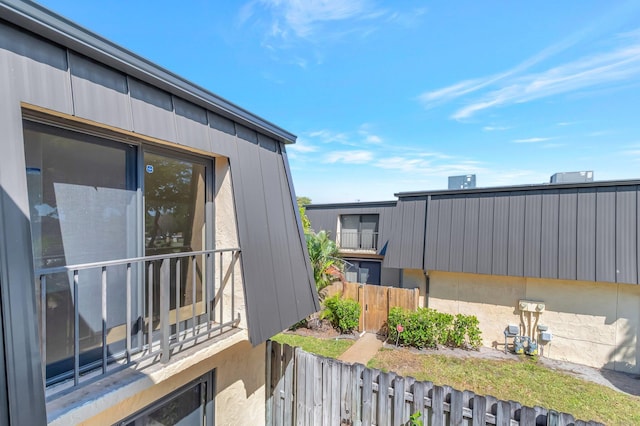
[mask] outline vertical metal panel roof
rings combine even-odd
[[[638,251],[638,229],[637,225],[638,215],[637,203],[638,193],[638,187],[618,187],[616,193],[616,204],[615,208],[616,212],[615,223],[615,259],[616,281],[621,282],[637,282],[638,272],[638,265],[637,261]]]
[[[266,120],[161,67],[58,15],[33,2],[16,0],[3,0],[0,4],[0,17],[61,45],[106,65],[200,106],[269,135],[280,141],[287,143],[295,142],[296,136]]]
[[[541,261],[541,247],[542,225],[542,197],[539,191],[529,193],[525,196],[524,217],[524,233],[523,256],[524,264],[523,275],[536,277],[541,276],[541,271],[540,267]]]
[[[249,271],[244,280],[250,319],[248,323],[252,342],[257,344],[318,309],[314,286],[305,255],[306,246],[298,228],[289,173],[278,143],[295,141],[295,136],[232,104],[30,2],[8,1],[0,3],[0,58],[7,66],[0,69],[2,124],[5,134],[3,149],[3,175],[12,176],[15,182],[2,182],[2,188],[12,190],[12,197],[27,206],[24,170],[16,171],[5,166],[23,162],[21,101],[41,108],[129,131],[204,152],[211,152],[212,147],[219,148],[214,152],[230,157],[244,267]],[[291,260],[285,265],[281,260],[285,245]],[[243,138],[248,134],[255,135],[253,143]],[[28,232],[24,244],[29,247]],[[271,240],[269,232],[276,234]]]
[[[480,200],[477,198],[465,198],[465,213],[464,234],[462,268],[462,272],[474,272],[478,270],[478,255],[479,249],[478,244],[479,238]]]
[[[477,269],[477,273],[492,274],[493,244],[493,240],[494,234],[493,230],[494,198],[486,195],[481,194],[478,198],[479,200],[478,237],[477,258],[478,256]],[[474,272],[470,270],[468,272]]]
[[[397,194],[399,198],[395,212],[390,243],[383,263],[384,267],[417,268],[414,256],[419,248],[414,237],[421,229],[425,236],[422,257],[425,270],[461,271],[472,273],[578,280],[615,282],[637,284],[639,279],[640,247],[640,181],[592,182],[576,184],[540,185],[448,191],[429,191]],[[426,218],[415,209],[424,202]],[[341,205],[333,205],[334,210]],[[355,207],[349,206],[351,213]]]
[[[559,222],[558,227],[559,231],[558,252],[558,278],[576,280],[577,278],[577,235],[578,229],[577,220],[578,196],[577,189],[560,190],[559,197],[558,214]]]
[[[559,242],[559,193],[556,189],[542,193],[541,208],[540,252],[541,253],[540,264],[540,276],[546,278],[555,278],[559,276],[558,270]],[[541,231],[545,228],[545,232]]]

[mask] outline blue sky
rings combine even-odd
[[[44,0],[39,3],[298,135],[298,144],[287,147],[297,194],[310,197],[315,203],[388,200],[397,192],[446,188],[449,175],[476,173],[478,186],[543,183],[555,172],[593,170],[596,180],[640,178],[640,3],[636,1],[547,1],[525,2],[485,1],[415,1],[335,0],[173,1],[137,2],[114,0],[107,2]]]

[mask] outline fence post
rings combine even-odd
[[[282,424],[284,425],[291,426],[294,424],[293,413],[294,389],[294,350],[290,345],[285,345],[283,348],[284,355],[283,356],[283,370],[284,382],[282,387],[284,392],[284,404]]]
[[[272,347],[273,343],[271,340],[267,340],[266,345],[266,350],[265,359],[266,363],[265,368],[265,381],[266,379],[265,387],[266,397],[265,418],[265,422],[266,426],[272,426],[273,422],[272,406],[273,398],[273,390],[271,376],[271,371]]]
[[[361,312],[359,320],[359,332],[363,332],[366,331],[365,325],[366,311],[367,307],[365,301],[365,287],[362,285],[358,285],[357,292],[357,300],[361,308]]]

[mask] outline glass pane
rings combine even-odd
[[[203,424],[203,408],[201,404],[202,397],[203,385],[199,384],[173,398],[147,414],[145,414],[130,422],[126,426],[170,426],[174,425],[185,426],[197,426]]]
[[[343,248],[349,248],[354,249],[358,248],[358,239],[359,221],[360,215],[342,215],[341,218],[341,237],[340,246]]]
[[[148,152],[144,154],[145,174],[145,254],[149,256],[173,253],[200,251],[205,248],[206,166],[201,163]],[[171,323],[175,324],[177,316],[182,320],[193,318],[193,307],[196,315],[201,315],[206,311],[203,301],[204,264],[202,256],[196,256],[194,266],[194,259],[190,258],[169,261],[169,274],[172,278],[170,284],[170,295]],[[151,312],[152,321],[157,326],[159,317],[161,267],[160,262],[155,262],[153,272],[153,307],[149,307],[145,297],[147,315]],[[149,279],[149,271],[147,271],[147,292]]]
[[[194,251],[202,250],[204,245],[205,181],[205,168],[203,164],[181,160],[153,153],[145,153],[145,231],[146,255]]]
[[[127,258],[137,256],[136,209],[135,148],[79,133],[33,123],[25,122],[24,134],[34,262],[36,270],[46,268]],[[47,378],[56,376],[71,370],[75,339],[73,318],[74,306],[78,306],[80,319],[78,340],[81,354],[81,366],[99,360],[102,335],[100,276],[99,270],[79,271],[79,289],[78,300],[73,300],[72,274],[60,273],[46,275],[45,307],[40,306],[41,285],[37,283],[38,307],[45,310],[47,326],[46,345]],[[109,332],[124,325],[126,296],[124,266],[108,269],[107,326]]]

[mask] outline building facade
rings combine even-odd
[[[265,340],[319,309],[284,146],[295,142],[294,135],[31,2],[0,1],[0,126],[3,130],[0,163],[0,365],[0,424],[145,424],[161,422],[215,425],[265,422]]]
[[[640,372],[640,294],[639,279],[640,181],[626,181],[581,183],[399,193],[396,204],[380,215],[393,224],[381,243],[386,247],[381,263],[382,270],[400,271],[397,280],[380,281],[384,285],[419,288],[427,306],[446,312],[476,315],[479,319],[485,345],[502,348],[504,344],[504,330],[509,325],[517,325],[522,335],[529,336],[540,344],[543,356],[634,373]],[[368,210],[357,205],[307,206],[307,212],[313,228],[317,229],[340,220],[333,212],[343,215],[355,215]]]

